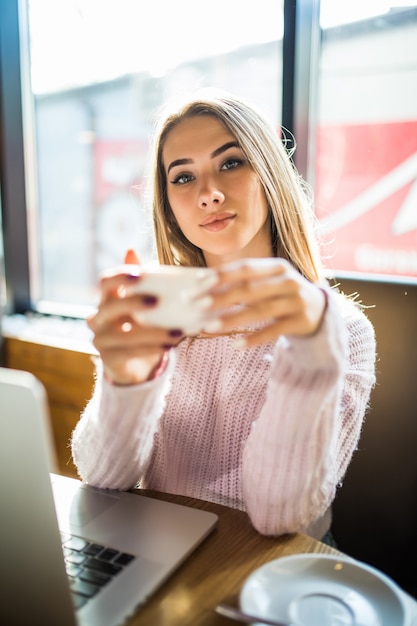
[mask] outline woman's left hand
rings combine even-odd
[[[210,311],[221,311],[221,315],[207,328],[208,332],[228,332],[247,325],[260,324],[260,329],[245,335],[243,344],[247,347],[276,340],[281,335],[309,336],[317,332],[322,323],[327,305],[326,293],[317,285],[307,280],[285,260],[280,258],[258,259],[254,258],[235,262],[218,267],[219,281],[210,293],[212,300],[206,300]]]

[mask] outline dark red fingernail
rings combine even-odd
[[[162,346],[161,346],[163,350],[170,350],[175,347],[173,344],[162,344]]]
[[[173,338],[178,338],[182,336],[183,335],[183,331],[180,329],[171,329],[168,331],[168,335]]]
[[[144,295],[142,298],[143,303],[146,307],[147,306],[151,307],[156,305],[158,301],[158,299],[156,296],[152,295]]]
[[[131,274],[126,274],[126,277],[128,280],[135,281],[139,280],[141,277],[141,275],[139,274],[129,273]]]

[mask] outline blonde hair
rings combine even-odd
[[[166,176],[162,156],[166,139],[171,130],[186,118],[202,115],[214,116],[232,133],[262,184],[270,211],[271,240],[275,256],[283,257],[308,279],[315,282],[319,280],[321,268],[319,251],[314,232],[314,214],[307,186],[293,165],[290,154],[286,150],[276,129],[252,106],[232,95],[205,90],[197,93],[190,98],[165,111],[159,120],[154,138],[152,166],[152,211],[156,250],[160,264],[192,266],[206,266],[202,250],[191,243],[183,234],[178,225],[168,202]]]

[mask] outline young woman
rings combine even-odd
[[[329,287],[323,279],[308,195],[277,133],[254,108],[232,96],[201,93],[162,116],[155,135],[153,171],[153,213],[156,247],[161,264],[212,267],[217,272],[217,283],[204,297],[201,305],[218,314],[201,335],[187,338],[179,327],[166,330],[139,323],[138,313],[157,304],[152,294],[126,297],[126,287],[141,279],[140,272],[130,272],[123,265],[101,279],[101,302],[89,322],[100,357],[95,391],[74,432],[72,442],[73,457],[83,480],[102,488],[127,489],[138,486],[205,499],[247,511],[256,530],[269,536],[301,530],[321,539],[330,528],[332,501],[357,445],[374,378],[375,344],[372,326],[358,306]],[[137,262],[131,252],[125,262]]]

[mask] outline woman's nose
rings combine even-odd
[[[214,206],[221,205],[224,201],[224,194],[219,189],[215,188],[208,187],[201,190],[199,196],[198,204],[199,208],[204,209],[210,208],[210,206]]]

